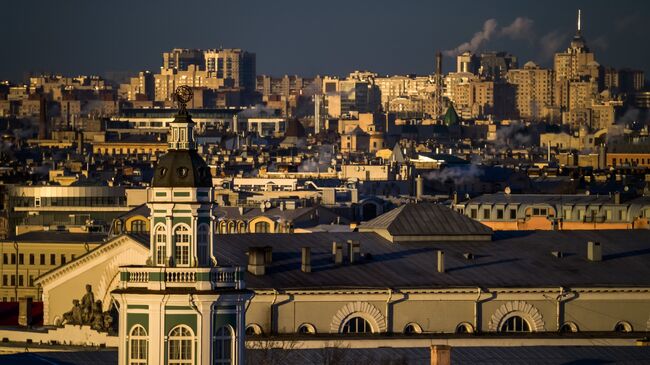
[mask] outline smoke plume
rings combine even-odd
[[[492,39],[503,38],[508,38],[514,40],[518,40],[527,39],[532,41],[534,38],[534,33],[533,29],[534,21],[526,17],[517,17],[512,23],[499,29],[498,22],[493,17],[484,22],[482,30],[476,32],[470,41],[461,44],[455,48],[444,52],[445,56],[453,57],[467,51],[474,53],[482,47],[486,43]]]

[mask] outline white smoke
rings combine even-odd
[[[445,56],[454,57],[467,51],[474,53],[482,47],[486,43],[492,39],[503,38],[508,38],[514,40],[518,40],[527,39],[533,41],[534,37],[533,27],[534,23],[532,19],[525,17],[517,17],[512,23],[500,29],[497,21],[493,17],[484,22],[482,30],[476,32],[470,41],[461,44],[453,49],[444,51]]]
[[[435,181],[444,184],[450,182],[454,183],[456,185],[468,184],[477,180],[485,172],[477,164],[470,164],[462,166],[447,167],[424,174],[423,177],[428,180]]]
[[[498,24],[495,19],[492,18],[485,21],[483,25],[483,30],[476,32],[470,41],[461,44],[455,48],[450,50],[447,50],[443,52],[446,56],[453,57],[457,55],[467,51],[474,52],[481,47],[482,44],[491,39],[491,38],[496,32]]]
[[[539,42],[540,58],[544,61],[551,59],[556,52],[560,49],[561,45],[565,43],[566,39],[566,35],[557,31],[553,31],[546,34],[540,38]]]
[[[268,107],[262,104],[258,104],[253,107],[245,109],[236,115],[240,118],[248,118],[265,117],[269,117],[276,116],[276,110]]]
[[[503,126],[499,126],[497,129],[497,133],[496,144],[500,146],[517,147],[522,146],[526,146],[531,145],[532,139],[526,128],[525,124],[518,122],[514,122],[510,124]]]

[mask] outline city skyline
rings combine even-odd
[[[344,75],[355,70],[368,70],[382,74],[426,74],[434,71],[434,52],[441,50],[445,55],[445,73],[454,69],[453,52],[460,49],[507,51],[517,56],[522,64],[530,60],[544,67],[551,67],[553,53],[564,50],[575,32],[577,8],[583,8],[583,35],[602,65],[650,70],[649,51],[629,47],[645,40],[641,13],[650,5],[623,3],[614,8],[607,2],[569,1],[551,8],[533,4],[501,4],[490,7],[476,2],[472,14],[458,14],[446,4],[408,4],[400,8],[360,2],[341,7],[331,5],[315,11],[298,3],[284,2],[280,5],[252,4],[245,9],[239,4],[191,2],[187,8],[201,10],[186,17],[170,17],[165,9],[172,9],[172,3],[160,2],[156,8],[137,3],[127,6],[71,2],[55,5],[38,1],[11,5],[9,12],[16,15],[6,22],[2,38],[8,53],[14,55],[1,70],[0,79],[22,81],[26,75],[39,73],[82,74],[132,73],[141,70],[158,71],[161,52],[173,48],[243,48],[258,54],[258,74]],[[72,33],[72,29],[92,29],[88,32]],[[223,14],[239,14],[234,18]]]

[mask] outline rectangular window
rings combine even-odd
[[[19,265],[24,265],[24,254],[20,253],[18,257],[19,257]]]
[[[34,265],[35,263],[35,258],[34,254],[29,254],[29,263],[30,265]]]
[[[11,286],[15,286],[16,284],[16,279],[15,275],[11,275]]]
[[[503,209],[497,209],[497,219],[503,219],[504,215],[504,213]]]
[[[21,286],[25,285],[24,284],[23,275],[19,275],[19,281],[18,285]]]
[[[16,256],[15,254],[11,254],[11,264],[15,264],[16,262]]]
[[[4,253],[6,254],[3,254],[3,264],[5,264],[5,265],[9,263],[9,259],[8,254]]]
[[[40,265],[45,265],[45,254],[40,254]]]
[[[2,282],[3,286],[7,286],[8,284],[8,277],[7,275],[3,275],[3,277]]]
[[[471,209],[470,212],[471,218],[476,219],[477,217],[477,210],[475,209]]]
[[[66,258],[64,254],[61,254],[61,265],[67,264],[66,263]]]
[[[29,277],[29,286],[32,287],[34,286],[34,278],[31,274]]]
[[[484,209],[483,212],[483,219],[489,219],[490,217],[490,209]]]
[[[54,254],[50,254],[50,265],[56,265],[56,255]]]
[[[510,219],[516,219],[517,217],[516,209],[510,209]]]

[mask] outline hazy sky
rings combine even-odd
[[[311,1],[307,0],[210,0],[206,1],[190,0],[117,0],[15,0],[1,4],[0,38],[2,53],[0,64],[0,79],[19,80],[30,72],[51,72],[67,74],[103,74],[108,71],[158,70],[161,64],[161,51],[173,48],[241,48],[257,53],[257,74],[284,75],[346,74],[354,70],[371,70],[382,74],[429,73],[433,71],[435,50],[442,50],[451,55],[454,49],[506,50],[518,56],[522,66],[528,59],[548,67],[554,51],[566,48],[575,31],[577,9],[581,7],[583,15],[583,34],[601,64],[622,67],[640,68],[650,73],[650,37],[647,26],[650,15],[650,1],[642,0],[484,1],[344,0]],[[445,70],[451,70],[456,61],[445,56]]]

